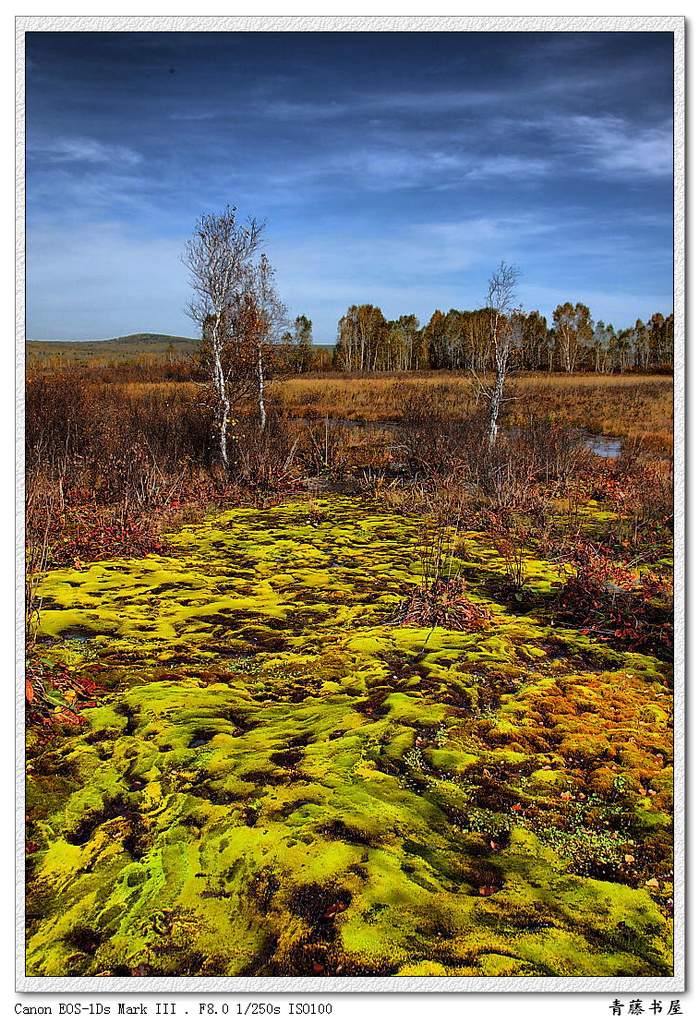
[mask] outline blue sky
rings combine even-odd
[[[473,308],[483,304],[488,276],[502,258],[521,268],[520,301],[547,314],[562,300],[585,301],[594,315],[619,327],[672,307],[672,190],[673,42],[671,33],[30,33],[27,37],[27,174],[28,338],[89,339],[145,331],[193,335],[184,311],[189,289],[180,253],[198,215],[230,204],[267,221],[266,248],[277,271],[279,289],[292,317],[303,311],[313,319],[316,342],[334,342],[338,319],[350,303],[374,302],[390,317],[412,311],[424,322],[435,308]]]

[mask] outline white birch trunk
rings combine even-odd
[[[264,375],[262,346],[258,343],[257,352],[257,372],[258,394],[258,401],[260,420],[260,428],[261,432],[265,430],[267,419],[264,396]]]

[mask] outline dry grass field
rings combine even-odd
[[[658,375],[613,376],[588,374],[568,375],[562,374],[524,373],[516,377],[513,392],[516,398],[505,411],[505,425],[522,426],[533,416],[548,415],[553,421],[599,434],[634,439],[640,438],[651,450],[670,453],[672,445],[673,415],[673,381],[670,376]],[[369,376],[307,376],[291,378],[277,385],[274,392],[288,413],[304,417],[329,417],[372,422],[403,419],[419,408],[423,416],[433,416],[442,420],[461,420],[473,414],[476,406],[474,380],[468,375],[435,372],[422,374],[392,374]]]
[[[666,375],[622,376],[527,373],[515,378],[512,393],[514,400],[504,407],[504,427],[523,427],[544,414],[555,423],[641,444],[648,453],[670,455],[673,443],[673,378]],[[365,376],[326,374],[293,376],[270,385],[270,400],[285,416],[312,421],[328,418],[371,424],[431,419],[442,422],[460,422],[473,416],[477,408],[474,381],[466,374],[433,373]],[[201,389],[194,380],[153,380],[163,369],[162,360],[147,356],[137,369],[148,379],[135,381],[127,363],[121,369],[93,364],[83,368],[98,390],[108,389],[112,400],[135,404],[196,402]],[[180,379],[183,375],[180,364],[169,369]]]
[[[522,372],[513,377],[511,392],[513,400],[503,407],[503,427],[523,427],[544,415],[558,424],[642,444],[649,453],[670,455],[673,441],[673,377],[662,374],[639,375],[574,374]],[[473,416],[477,408],[475,381],[469,374],[436,371],[406,373],[358,374],[322,373],[282,376],[269,385],[269,398],[283,415],[312,421],[328,418],[371,424],[431,419],[441,422],[461,422]],[[133,344],[99,342],[83,350],[79,344],[67,345],[29,342],[27,368],[29,378],[48,373],[78,374],[83,381],[110,387],[111,398],[129,403],[186,402],[195,399],[201,388],[193,379],[192,342],[175,338],[169,351],[162,337],[145,346],[135,335]]]

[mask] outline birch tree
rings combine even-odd
[[[252,340],[255,356],[255,379],[260,425],[260,429],[264,432],[267,422],[267,415],[265,401],[265,390],[266,376],[270,374],[271,361],[271,346],[277,342],[286,323],[287,312],[277,293],[273,268],[264,252],[255,268],[253,278],[252,301],[254,309],[252,315]]]
[[[235,375],[240,382],[249,377],[250,353],[247,348],[247,328],[254,259],[261,242],[262,226],[255,218],[241,224],[237,219],[235,207],[228,206],[221,214],[204,214],[196,224],[191,238],[186,244],[182,259],[189,272],[192,297],[187,306],[187,314],[200,329],[202,341],[201,354],[202,362],[213,397],[213,422],[219,457],[225,468],[229,466],[228,439],[231,409],[231,386]]]
[[[182,260],[189,271],[193,295],[186,312],[200,329],[202,343],[200,355],[213,398],[213,427],[219,456],[224,467],[229,468],[229,431],[231,415],[232,388],[236,380],[244,388],[250,376],[249,318],[251,289],[254,279],[254,260],[261,242],[262,225],[253,218],[241,224],[235,207],[229,206],[220,214],[204,214],[197,223],[192,237],[186,244]]]
[[[578,301],[574,307],[569,301],[557,306],[553,313],[553,323],[556,335],[561,368],[568,374],[574,373],[578,367],[580,356],[583,349],[590,340],[593,332],[590,311],[588,307]]]
[[[477,383],[478,394],[487,402],[489,412],[488,431],[488,442],[490,447],[495,444],[501,407],[506,400],[505,395],[506,382],[510,367],[511,355],[519,339],[519,318],[515,307],[516,289],[519,273],[516,267],[503,262],[490,278],[486,299],[486,305],[489,315],[489,353],[495,372],[493,382],[486,383],[474,373]]]

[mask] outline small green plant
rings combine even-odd
[[[539,830],[541,837],[567,861],[568,869],[574,874],[612,880],[617,880],[625,874],[630,843],[627,837],[618,832],[582,827],[578,827],[571,831],[550,827],[545,827]]]
[[[616,794],[621,795],[627,790],[628,786],[627,780],[625,776],[621,774],[615,775],[612,785],[614,790]]]

